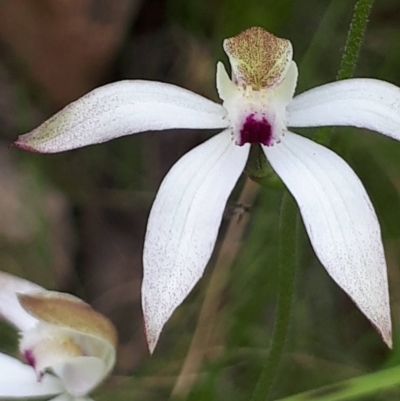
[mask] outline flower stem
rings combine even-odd
[[[264,401],[267,397],[271,389],[282,355],[289,327],[293,297],[297,259],[297,229],[299,218],[297,207],[293,199],[289,193],[285,192],[283,196],[280,217],[279,240],[279,289],[277,313],[268,356],[262,372],[252,396],[251,401]]]
[[[372,6],[374,0],[358,0],[355,5],[352,20],[348,31],[345,48],[337,77],[337,80],[347,79],[353,77],[358,58],[368,22]]]
[[[355,5],[352,18],[347,35],[345,47],[336,80],[347,79],[353,77],[356,65],[358,61],[360,51],[374,0],[358,0]],[[320,128],[315,135],[315,141],[326,146],[330,144],[332,133],[332,127]]]

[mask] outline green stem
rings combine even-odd
[[[320,388],[277,400],[278,401],[335,401],[350,400],[375,394],[379,391],[400,385],[400,366],[383,370],[378,372],[347,380],[331,385]]]
[[[337,77],[337,80],[347,79],[353,77],[356,65],[358,60],[361,47],[367,26],[372,6],[374,0],[358,0],[355,5],[352,20],[348,31],[345,48],[342,58]]]
[[[279,246],[279,289],[277,313],[271,341],[269,353],[264,367],[252,396],[251,401],[264,401],[267,397],[271,389],[282,355],[289,327],[294,290],[296,263],[297,265],[297,229],[299,216],[297,207],[289,193],[285,192],[283,196],[280,215]]]
[[[352,18],[347,35],[346,43],[341,62],[337,76],[337,80],[347,79],[353,77],[356,65],[358,61],[360,51],[374,0],[358,0],[355,5]],[[326,127],[318,130],[314,138],[316,142],[326,146],[330,144],[332,133],[332,128]]]

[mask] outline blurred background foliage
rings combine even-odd
[[[222,40],[256,24],[293,42],[295,59],[300,69],[298,92],[335,79],[355,1],[342,0],[1,0],[0,9],[0,268],[48,287],[77,294],[111,319],[117,326],[120,338],[119,357],[115,373],[93,396],[99,400],[248,400],[267,354],[276,309],[278,216],[282,191],[273,188],[260,190],[252,202],[243,209],[235,204],[241,185],[234,192],[221,228],[218,246],[203,278],[166,326],[154,355],[150,357],[145,344],[140,304],[141,258],[146,219],[157,188],[166,172],[181,155],[209,136],[209,132],[187,132],[183,130],[126,137],[104,144],[55,155],[28,154],[8,147],[18,134],[30,130],[69,102],[101,84],[127,78],[151,79],[175,83],[217,100],[214,82],[216,61],[228,62],[221,45]],[[389,271],[394,328],[394,350],[388,350],[375,331],[344,293],[336,286],[316,259],[302,228],[299,233],[301,248],[290,332],[282,363],[279,367],[271,396],[274,399],[400,364],[399,330],[400,316],[400,144],[371,132],[342,128],[336,129],[332,147],[348,161],[362,179],[373,201],[382,226]],[[398,0],[379,0],[374,6],[355,76],[376,77],[400,85],[400,4]],[[17,341],[11,328],[4,324],[0,328],[0,350],[15,353]],[[218,255],[224,247],[239,247],[233,264]],[[368,399],[394,400],[400,398],[400,390],[394,389]],[[240,243],[231,243],[226,231],[243,233]],[[312,135],[313,130],[300,130],[303,135]]]

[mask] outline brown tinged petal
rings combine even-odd
[[[117,342],[117,333],[112,323],[105,317],[96,311],[89,305],[77,298],[70,295],[54,292],[45,293],[32,295],[23,294],[19,294],[18,298],[23,308],[34,317],[40,320],[54,325],[60,327],[78,331],[82,333],[99,337],[108,342],[116,348]]]

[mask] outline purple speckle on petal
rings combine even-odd
[[[239,142],[238,140],[237,145],[241,146],[247,143],[259,143],[268,146],[272,145],[272,129],[271,125],[264,116],[259,119],[256,119],[254,114],[250,114],[246,119],[240,131]]]

